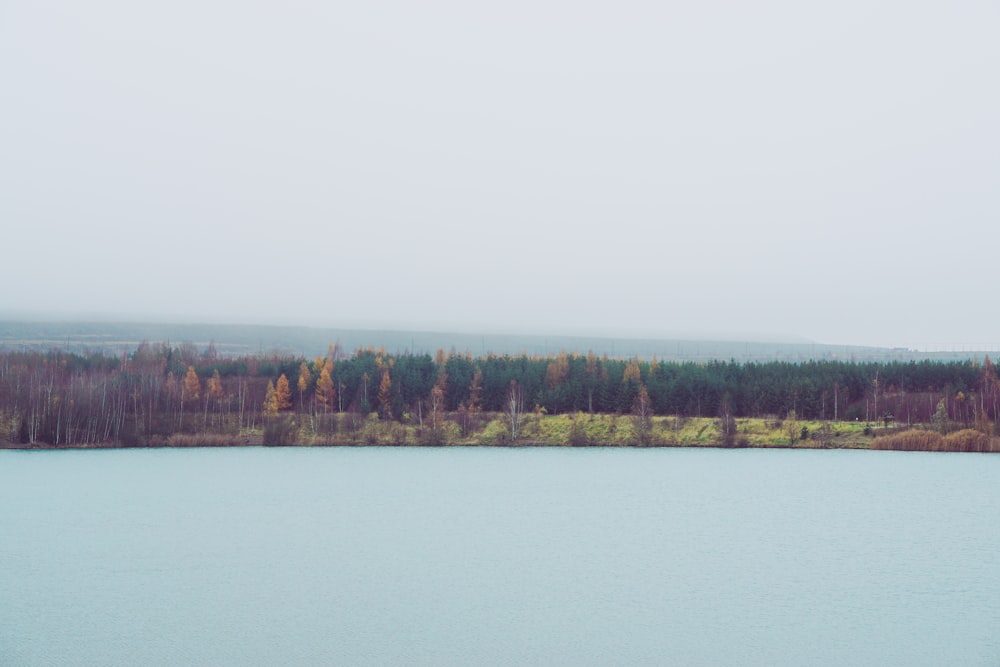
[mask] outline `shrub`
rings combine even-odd
[[[582,412],[576,414],[572,419],[572,423],[567,440],[568,444],[572,446],[588,446],[592,444],[586,429],[586,418]]]
[[[265,427],[263,437],[263,444],[269,446],[296,445],[297,435],[297,427],[293,419],[289,417],[273,418]]]

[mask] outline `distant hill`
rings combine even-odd
[[[479,334],[415,331],[370,330],[281,326],[115,322],[35,321],[0,320],[0,349],[52,349],[102,351],[117,354],[134,350],[142,341],[192,344],[203,350],[212,342],[221,355],[280,354],[313,357],[325,354],[330,344],[338,344],[347,355],[360,347],[384,347],[391,353],[433,353],[438,349],[476,356],[495,354],[553,355],[561,351],[584,354],[589,351],[611,357],[689,361],[727,360],[746,361],[800,361],[815,360],[900,361],[926,359],[980,359],[987,354],[997,356],[995,351],[923,352],[905,349],[807,343],[710,340]]]

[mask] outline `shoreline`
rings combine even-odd
[[[175,445],[134,445],[106,444],[58,445],[42,444],[26,445],[0,442],[0,451],[65,451],[88,450],[175,449],[238,449],[261,448],[273,449],[288,448],[394,448],[433,449],[458,448],[471,449],[512,449],[535,448],[570,449],[708,449],[741,450],[753,449],[840,450],[873,451],[871,447],[855,445],[843,446],[831,446],[820,443],[791,445],[785,444],[738,446],[727,446],[716,444],[661,444],[641,445],[619,444],[592,444],[584,445],[558,444],[536,441],[516,442],[518,443],[498,444],[458,443],[444,444],[386,443],[328,443],[272,445],[258,444],[236,444],[228,445],[196,444],[179,446]]]

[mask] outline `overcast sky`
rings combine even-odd
[[[1000,344],[996,262],[1000,251],[1000,5],[994,1],[680,2],[304,2],[3,0],[0,4],[0,310],[103,314],[129,318],[497,332],[807,338],[819,342],[939,347]]]

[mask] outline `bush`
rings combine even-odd
[[[418,430],[418,443],[423,446],[441,446],[445,444],[444,429],[435,429],[428,427]]]
[[[586,430],[586,418],[582,413],[578,413],[573,417],[569,434],[566,442],[571,446],[589,446],[593,443]]]
[[[442,446],[451,444],[460,439],[460,426],[454,422],[445,421],[440,424],[438,429],[434,429],[426,427],[419,432],[418,437],[418,444],[430,446]]]
[[[297,441],[297,425],[291,417],[279,417],[271,420],[265,427],[263,437],[263,444],[267,446],[273,446],[294,445]]]

